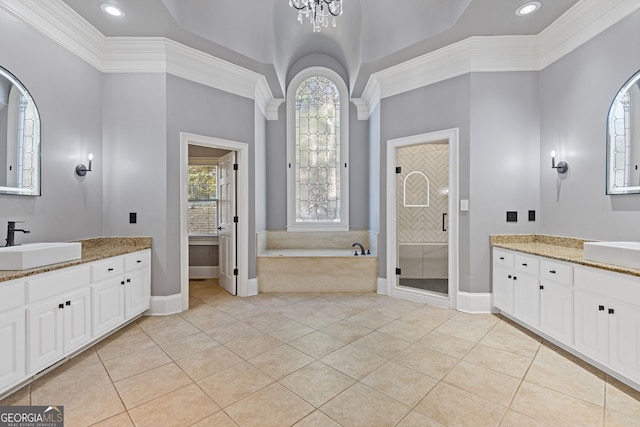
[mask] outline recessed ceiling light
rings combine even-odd
[[[537,1],[532,1],[534,2],[529,2],[519,7],[516,11],[516,15],[521,16],[527,15],[534,12],[540,8],[541,7],[541,3]]]
[[[125,16],[125,12],[120,8],[119,7],[112,4],[105,3],[100,5],[101,10],[106,13],[112,16],[117,17],[123,17]]]

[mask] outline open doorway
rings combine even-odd
[[[189,149],[192,154],[197,150],[205,150],[209,154],[219,155],[217,167],[216,192],[217,206],[215,217],[211,216],[209,222],[217,221],[218,274],[222,286],[233,295],[247,296],[248,292],[247,284],[248,276],[248,196],[249,192],[248,181],[248,144],[244,143],[185,133],[181,133],[180,186],[180,197],[181,287],[182,309],[186,311],[189,307],[189,181]]]
[[[232,272],[236,266],[236,229],[233,219],[236,215],[236,204],[235,171],[232,167],[235,163],[235,151],[199,145],[189,143],[188,148],[188,165],[187,218],[189,238],[189,280],[218,279],[223,288],[233,296],[237,293],[235,277]]]
[[[455,309],[458,290],[458,137],[458,128],[390,140],[387,145],[387,294],[402,298]]]

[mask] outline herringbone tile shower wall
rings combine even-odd
[[[448,239],[447,231],[442,231],[443,214],[448,212],[448,179],[449,173],[448,144],[425,144],[415,146],[403,147],[399,149],[397,159],[402,171],[397,178],[398,210],[399,244],[414,243],[446,243]],[[403,205],[404,195],[404,180],[407,175],[415,171],[422,172],[429,180],[429,188],[430,202],[428,207],[407,207]],[[407,182],[407,200],[416,200],[415,194],[424,188],[424,183],[417,179],[418,175],[414,175]]]

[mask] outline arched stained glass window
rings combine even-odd
[[[348,226],[347,188],[348,184],[346,139],[344,125],[348,103],[345,108],[346,86],[325,70],[321,72],[315,68],[314,73],[302,72],[291,82],[288,102],[293,105],[288,116],[293,123],[289,130],[289,198],[288,229],[295,231],[305,230],[332,229]]]
[[[333,222],[340,219],[339,207],[340,203],[339,155],[340,141],[340,95],[335,84],[327,78],[316,76],[307,79],[299,86],[296,92],[296,164],[295,172],[297,190],[296,195],[296,222]]]

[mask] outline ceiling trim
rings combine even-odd
[[[640,8],[639,0],[581,0],[537,36],[539,40],[540,50],[540,70],[545,68],[607,29],[626,17]]]
[[[472,37],[375,73],[371,75],[361,97],[352,99],[358,111],[358,119],[364,119],[371,114],[381,99],[471,72],[536,71],[543,69],[640,8],[638,0],[581,0],[538,35],[514,36]],[[284,100],[274,98],[265,76],[168,39],[160,37],[106,37],[61,0],[0,0],[0,7],[17,17],[104,73],[167,73],[237,95],[255,100],[261,112],[270,120],[277,120],[279,107]]]
[[[639,0],[581,0],[539,34],[528,36],[510,36],[472,37],[375,73],[370,76],[361,99],[367,102],[369,115],[382,99],[471,72],[539,71],[545,68],[626,17],[640,8]]]
[[[98,70],[105,73],[166,73],[247,98],[255,100],[262,113],[266,116],[269,104],[274,98],[265,76],[163,37],[106,37],[61,0],[0,0],[0,7],[14,15],[79,57]]]

